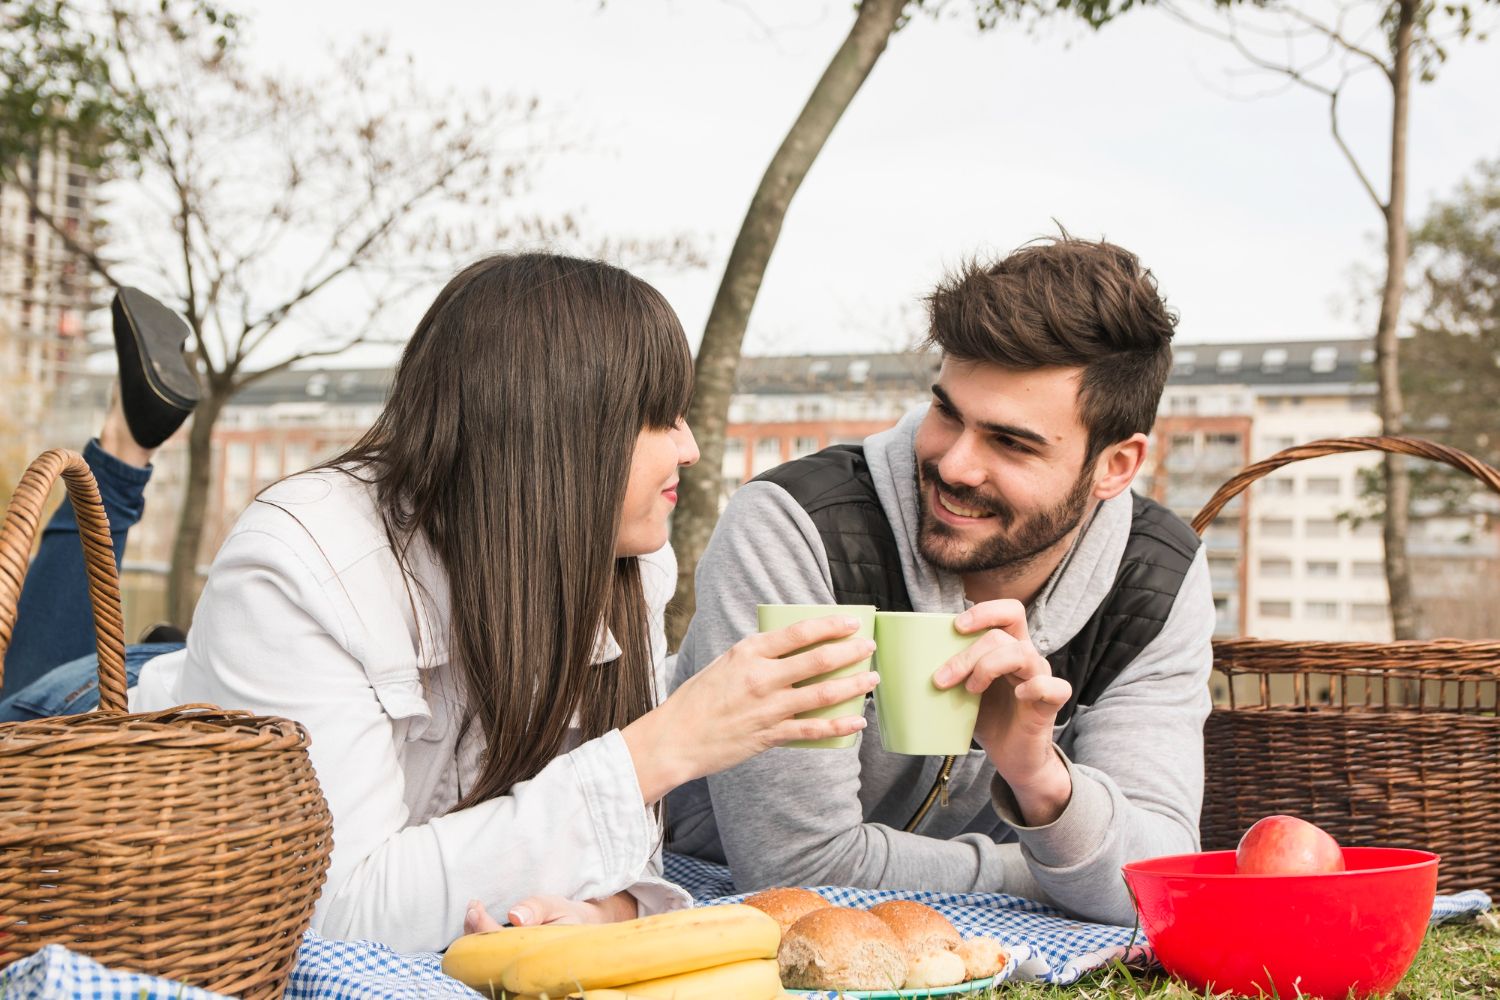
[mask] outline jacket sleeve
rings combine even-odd
[[[1090,707],[1080,709],[1075,716],[1066,761],[1073,780],[1073,794],[1061,817],[1045,827],[1025,827],[1012,792],[997,776],[992,787],[998,814],[1015,829],[1029,866],[1046,895],[1063,907],[1088,919],[1129,926],[1136,914],[1119,869],[1130,860],[1196,851],[1203,786],[1203,725],[1211,707],[1208,681],[1212,663],[1211,641],[1215,618],[1206,556],[1201,548],[1189,569],[1163,629]]]
[[[860,795],[860,758],[858,750],[774,749],[707,779],[714,824],[736,886],[743,892],[773,885],[851,885],[878,888],[921,888],[940,891],[1002,891],[1037,899],[1037,887],[1016,844],[999,845],[981,834],[939,840],[864,821]],[[821,538],[809,517],[779,485],[754,481],[734,492],[696,569],[697,607],[677,663],[678,680],[702,669],[735,642],[756,630],[757,603],[833,603],[835,599]]]
[[[664,889],[652,869],[659,834],[652,813],[644,807],[631,757],[618,730],[582,744],[503,796],[413,826],[407,799],[422,802],[431,789],[410,787],[401,756],[403,729],[383,708],[359,660],[351,652],[351,624],[334,599],[310,556],[274,531],[240,530],[230,537],[216,559],[196,614],[179,693],[182,697],[293,718],[311,733],[310,754],[334,820],[334,843],[330,869],[314,915],[314,930],[331,938],[372,938],[402,951],[441,949],[460,934],[466,901],[479,898],[495,914],[534,893],[593,899],[631,888],[649,910],[684,904],[687,896]]]

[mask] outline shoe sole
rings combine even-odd
[[[162,401],[185,412],[191,412],[200,400],[197,382],[187,365],[182,349],[192,332],[181,318],[154,299],[132,288],[122,287],[117,291],[117,300],[130,332],[134,357],[127,359],[144,372],[146,385]],[[183,359],[179,371],[164,370],[159,359],[164,353],[167,357]],[[169,379],[180,383],[175,387],[167,383]]]

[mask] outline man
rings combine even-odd
[[[859,603],[897,610],[959,613],[959,630],[986,634],[935,674],[935,684],[984,691],[974,746],[961,758],[908,757],[882,751],[873,706],[857,750],[774,750],[727,772],[685,786],[669,799],[670,850],[728,863],[739,890],[794,884],[1005,892],[1054,903],[1084,918],[1129,925],[1135,915],[1119,867],[1131,859],[1196,850],[1214,611],[1205,557],[1192,530],[1164,508],[1131,492],[1171,362],[1172,315],[1134,255],[1114,245],[1065,238],[1030,245],[986,268],[973,263],[932,292],[929,343],[942,351],[931,403],[856,448],[834,448],[788,463],[745,485],[732,497],[697,568],[697,608],[673,673],[679,684],[755,628],[757,603]]]

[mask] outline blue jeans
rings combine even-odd
[[[5,655],[3,683],[0,687],[0,699],[4,699],[32,685],[55,667],[91,654],[96,644],[79,532],[70,501],[64,501],[44,529],[37,553],[28,570],[19,602],[11,643]],[[82,453],[94,475],[110,525],[117,567],[121,563],[129,528],[139,521],[144,509],[144,492],[152,470],[130,465],[104,452],[97,441],[91,441]]]
[[[0,723],[26,721],[38,718],[82,714],[97,708],[99,700],[96,653],[92,653],[52,669],[28,686],[0,701]],[[125,659],[127,687],[135,685],[143,664],[154,657],[184,648],[181,643],[157,643],[127,646]]]

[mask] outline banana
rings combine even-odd
[[[744,905],[726,905],[675,911],[618,923],[586,927],[581,933],[547,943],[517,956],[501,973],[500,982],[508,992],[560,998],[574,992],[616,987],[753,959],[774,959],[781,935],[777,922],[761,911]]]
[[[464,935],[452,943],[443,958],[442,971],[447,975],[482,993],[499,987],[503,970],[520,955],[541,945],[587,930],[581,925],[544,925],[528,927],[509,927],[493,931]]]
[[[621,1000],[625,997],[657,1000],[772,1000],[781,996],[782,991],[777,962],[771,959],[755,959],[623,985],[616,990],[585,990],[582,1000]]]

